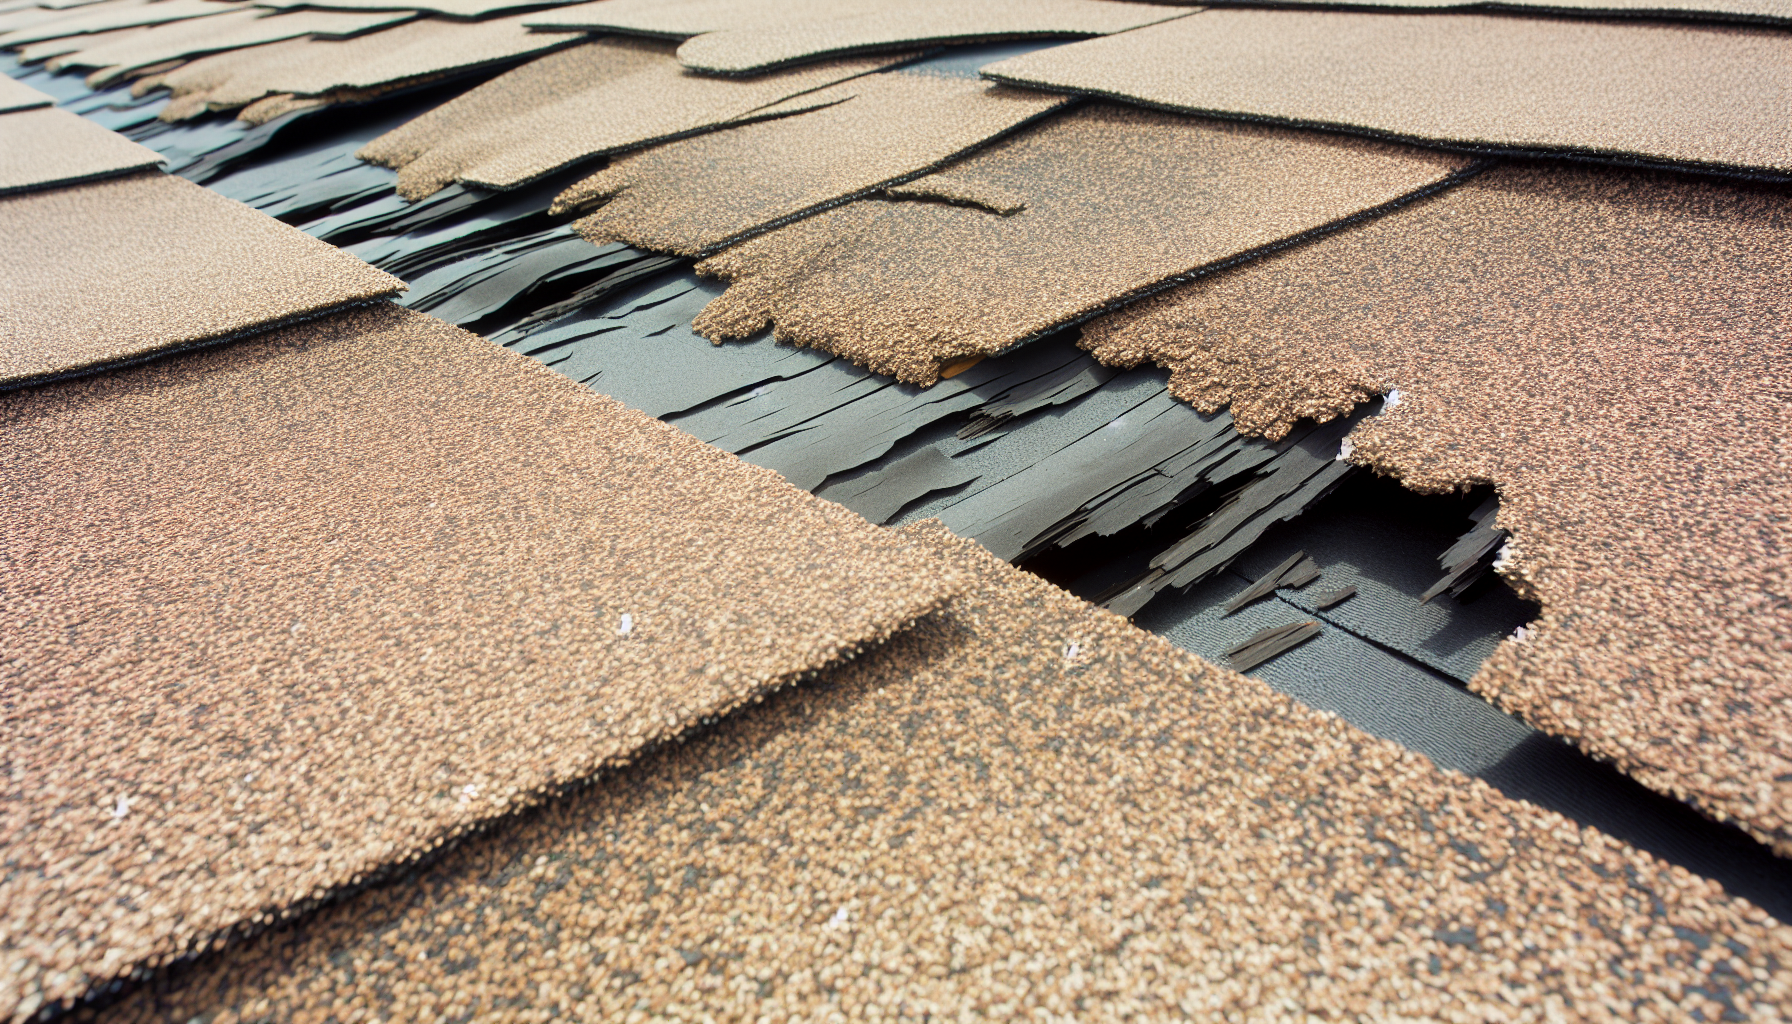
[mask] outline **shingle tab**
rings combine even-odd
[[[697,319],[697,330],[712,338],[746,337],[774,323],[777,336],[823,349],[907,382],[930,383],[948,361],[1000,351],[1177,279],[1442,184],[1472,163],[1467,158],[1337,136],[1214,122],[1108,105],[1089,105],[1034,126],[900,189],[915,200],[859,200],[751,239],[706,260],[698,270],[730,280],[732,286]],[[1005,217],[986,207],[1010,207],[1019,200],[1026,208]]]
[[[939,606],[958,585],[913,543],[483,340],[421,314],[382,304],[121,372],[1,395],[0,618],[8,710],[0,729],[10,781],[0,811],[8,869],[0,879],[0,953],[9,967],[0,1018],[15,1018],[241,929],[278,919],[583,779],[885,637]]]
[[[0,198],[0,350],[0,388],[139,359],[167,350],[215,341],[285,321],[396,294],[403,282],[261,213],[176,177],[151,171],[124,178]]]
[[[1723,170],[1781,178],[1792,176],[1792,36],[1780,30],[1635,21],[1591,21],[1468,14],[1211,9],[1197,15],[1118,36],[1075,43],[990,64],[982,73],[1001,82],[1117,98],[1193,113],[1321,127],[1488,152],[1578,155],[1615,161]]]
[[[0,112],[0,196],[118,176],[159,166],[164,158],[156,152],[68,111],[47,107]]]

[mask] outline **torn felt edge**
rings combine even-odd
[[[1068,86],[1001,75],[985,69],[979,72],[983,78],[1020,88],[1066,92],[1132,106],[1187,116],[1356,136],[1383,142],[1480,157],[1486,161],[1483,171],[1499,158],[1575,160],[1603,165],[1659,171],[1700,174],[1771,183],[1792,182],[1792,169],[1653,158],[1633,153],[1582,147],[1540,148],[1464,141],[1404,134],[1354,124],[1272,116],[1186,106],[1146,100],[1125,93]]]
[[[830,210],[932,174],[981,150],[1033,126],[1043,119],[1061,114],[1083,101],[1079,96],[1067,96],[1064,102],[1026,118],[975,143],[915,170],[902,174],[848,194],[823,201],[730,236],[710,246],[699,249],[695,258],[701,260],[748,240]],[[812,107],[758,120],[771,120],[778,116],[798,116],[826,107]],[[853,97],[849,97],[826,106],[849,102]],[[586,212],[602,207],[587,207]]]

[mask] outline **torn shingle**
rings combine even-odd
[[[158,153],[64,110],[44,107],[0,113],[0,196],[120,176],[159,166],[164,160]],[[18,259],[8,253],[7,262]]]
[[[219,341],[252,330],[395,294],[404,287],[399,280],[247,207],[160,171],[0,199],[0,351],[0,388],[140,359],[166,350]]]
[[[1792,120],[1784,116],[1792,77],[1792,37],[1780,30],[1635,21],[1589,21],[1468,14],[1212,9],[1174,22],[1016,57],[984,67],[984,75],[1013,84],[1117,98],[1198,114],[1330,128],[1380,138],[1437,144],[1480,152],[1561,154],[1616,161],[1730,171],[1781,179],[1792,176]]]
[[[1242,430],[1275,434],[1302,416],[1331,415],[1397,386],[1402,401],[1353,432],[1353,457],[1426,493],[1492,481],[1500,490],[1499,524],[1514,537],[1499,568],[1544,610],[1523,641],[1501,644],[1470,685],[1514,713],[1717,817],[1737,823],[1784,854],[1792,853],[1792,760],[1788,758],[1791,608],[1778,581],[1792,571],[1779,509],[1787,503],[1788,471],[1771,455],[1792,431],[1785,373],[1792,218],[1784,191],[1767,186],[1562,165],[1516,165],[1378,221],[1177,290],[1086,326],[1085,343],[1102,359],[1125,366],[1149,359],[1172,367],[1171,392],[1203,408],[1229,407]]]
[[[336,92],[378,90],[513,61],[568,45],[578,38],[576,34],[531,32],[518,16],[471,22],[426,18],[345,40],[297,38],[205,57],[143,82],[168,88],[174,98],[162,115],[167,121],[193,117],[210,110],[235,110],[276,94],[324,98]]]
[[[1626,1016],[1675,1018],[1711,991],[1766,1017],[1792,1006],[1781,964],[1792,956],[1792,931],[1718,886],[1351,728],[1226,670],[1213,667],[933,529],[921,529],[947,564],[966,566],[978,582],[953,607],[811,686],[791,688],[681,747],[664,749],[616,777],[452,850],[408,884],[365,892],[297,928],[268,933],[131,996],[110,1018],[127,1022],[239,1019],[346,1019],[371,1005],[399,1020],[439,1013],[618,1019],[643,1006],[667,1018],[872,1018],[874,1006],[899,1019],[1317,1017],[1353,1009],[1394,1019],[1503,1019],[1519,1007],[1622,1007]]]
[[[448,17],[466,19],[483,19],[494,15],[527,10],[538,12],[541,8],[554,6],[570,0],[256,0],[258,5],[277,9],[316,8],[338,11],[379,11],[406,10],[432,13]]]
[[[670,56],[669,46],[651,41],[610,39],[586,44],[504,74],[372,143],[361,152],[364,159],[399,169],[399,193],[419,199],[454,181],[502,190],[516,187],[578,162],[769,115],[762,108],[886,66],[898,58],[857,58],[744,80],[711,79],[685,72]]]
[[[0,993],[0,1019],[14,1016],[22,1000],[63,1001],[231,933],[285,918],[791,681],[879,641],[942,604],[958,584],[915,544],[484,341],[423,315],[380,304],[122,372],[0,395],[8,442],[0,452],[0,620],[8,710],[0,729],[10,781],[0,812],[8,869],[0,878],[1,949],[12,980]]]
[[[1026,197],[1027,209],[1005,217],[974,207],[910,200],[858,200],[746,241],[699,264],[699,272],[726,278],[732,285],[695,323],[712,339],[746,337],[774,324],[778,338],[818,347],[909,383],[931,383],[945,363],[980,354],[992,354],[1231,260],[1448,182],[1469,163],[1464,158],[1333,136],[1203,121],[1113,106],[1080,107],[994,144],[939,172],[910,182],[909,191],[990,189]]]
[[[1284,653],[1320,635],[1321,627],[1315,622],[1307,621],[1266,628],[1227,650],[1228,666],[1238,672],[1248,672]]]
[[[573,210],[603,202],[602,207],[579,222],[578,229],[594,241],[619,240],[650,249],[696,255],[939,168],[948,161],[1047,114],[1066,102],[1062,97],[962,79],[894,72],[866,76],[798,99],[830,106],[664,145],[621,158],[555,199],[556,211]]]

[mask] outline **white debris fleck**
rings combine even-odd
[[[836,911],[828,923],[828,927],[840,927],[847,923],[849,916],[848,910],[843,907],[836,910]]]
[[[1106,425],[1106,429],[1115,430],[1123,430],[1126,426],[1126,417],[1123,415],[1112,420]]]
[[[621,614],[618,630],[618,635],[626,637],[632,632],[634,622],[631,614],[627,613]]]
[[[1398,388],[1388,390],[1384,397],[1383,412],[1393,409],[1399,405],[1403,396]]]
[[[1520,625],[1515,629],[1510,638],[1514,643],[1526,643],[1531,637],[1531,631],[1525,626]]]
[[[1066,660],[1074,660],[1080,652],[1080,644],[1074,641],[1069,643],[1065,651],[1064,656]]]
[[[1507,540],[1501,547],[1492,565],[1493,569],[1497,572],[1504,572],[1511,564],[1516,554],[1512,540]]]
[[[1354,452],[1354,444],[1350,437],[1346,437],[1341,440],[1339,452],[1334,461],[1347,462]]]
[[[459,802],[464,805],[477,795],[478,788],[477,784],[468,784],[462,788],[459,799]]]
[[[113,820],[119,820],[123,818],[128,814],[132,800],[122,795],[118,795],[116,805],[112,812],[112,816]]]

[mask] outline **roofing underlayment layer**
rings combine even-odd
[[[414,18],[411,12],[353,12],[304,10],[282,15],[252,8],[214,17],[156,27],[98,45],[80,48],[54,58],[55,67],[99,68],[86,80],[90,88],[101,88],[133,71],[176,59],[185,59],[303,36],[346,37]]]
[[[1014,84],[1112,97],[1185,112],[1331,128],[1383,137],[1499,152],[1587,154],[1635,162],[1792,176],[1792,119],[1785,115],[1792,92],[1792,35],[1774,29],[1627,21],[1584,21],[1468,14],[1211,9],[1173,22],[1015,57],[983,68],[985,76]]]
[[[381,304],[117,373],[0,396],[8,442],[0,456],[0,634],[6,635],[8,711],[0,730],[10,776],[0,807],[8,870],[0,880],[0,953],[16,980],[0,990],[0,1019],[70,997],[254,923],[267,923],[390,867],[879,640],[939,606],[959,585],[915,543],[487,342],[422,314]]]
[[[677,48],[677,59],[686,66],[715,73],[748,74],[832,56],[943,43],[966,43],[1002,39],[1104,35],[1187,15],[1175,7],[1110,0],[991,0],[973,5],[950,0],[803,0],[686,0],[670,3],[647,0],[601,0],[541,13],[529,22],[542,27],[575,28],[687,40]]]
[[[175,99],[162,116],[170,120],[192,117],[209,110],[236,109],[273,95],[325,96],[341,90],[367,90],[511,61],[568,44],[577,38],[574,34],[534,32],[524,27],[519,16],[475,22],[423,19],[346,40],[293,39],[201,58],[147,81],[168,87]]]
[[[1065,97],[963,79],[899,71],[863,77],[798,99],[833,104],[800,114],[661,145],[625,156],[556,197],[554,211],[564,212],[607,200],[600,209],[575,224],[581,234],[599,244],[617,239],[650,250],[697,255],[812,212],[928,172],[1065,104]]]
[[[8,257],[0,262],[0,387],[139,359],[157,352],[208,341],[220,341],[249,330],[395,294],[405,286],[398,279],[244,205],[179,178],[153,171],[124,178],[0,198],[0,243]]]
[[[76,9],[61,17],[0,34],[0,47],[11,48],[38,41],[220,15],[242,10],[241,4],[219,0],[124,0],[117,3],[96,4],[90,9]]]
[[[359,155],[364,159],[399,169],[398,190],[407,198],[422,198],[456,181],[498,189],[512,189],[579,161],[773,114],[763,108],[887,66],[904,58],[887,56],[846,59],[743,80],[701,76],[683,69],[670,55],[670,45],[655,41],[618,39],[593,42],[530,63],[496,78],[369,144]],[[785,105],[779,112],[802,108]]]
[[[863,199],[745,241],[699,264],[698,271],[728,279],[732,286],[695,321],[699,331],[715,339],[747,337],[772,324],[779,338],[826,350],[907,382],[932,383],[946,362],[999,351],[1191,273],[1440,185],[1469,165],[1467,158],[1338,136],[1209,121],[1101,104],[1074,109],[900,188],[913,200]],[[1009,208],[1025,207],[1005,217],[986,207]]]
[[[73,184],[122,175],[156,167],[164,161],[160,154],[68,111],[47,107],[0,112],[0,195]]]
[[[117,1021],[538,1018],[917,1019],[1273,1019],[1630,1020],[1792,1012],[1792,930],[1711,884],[1302,706],[1258,682],[1212,666],[995,558],[932,524],[904,530],[976,582],[945,613],[705,734],[457,848],[404,884],[370,890],[294,926],[234,947],[114,1009]]]
[[[1789,537],[1780,510],[1792,502],[1792,476],[1783,439],[1792,434],[1787,367],[1792,325],[1792,200],[1774,187],[1558,164],[1501,168],[1393,215],[1162,295],[1085,326],[1084,344],[1109,363],[1159,362],[1172,367],[1171,392],[1206,410],[1228,404],[1241,430],[1278,434],[1301,416],[1334,417],[1377,393],[1398,389],[1398,405],[1354,430],[1352,456],[1422,492],[1493,482],[1499,489],[1498,525],[1514,535],[1504,568],[1544,609],[1522,643],[1502,644],[1470,684],[1502,706],[1616,764],[1651,786],[1736,823],[1792,856],[1792,676]]]

